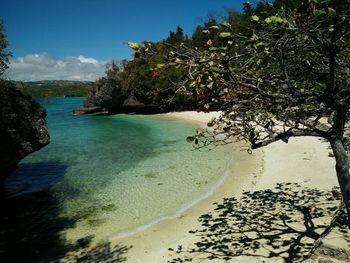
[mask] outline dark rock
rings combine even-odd
[[[145,104],[139,101],[134,95],[130,95],[124,102],[122,106],[122,112],[128,113],[132,113],[149,114],[162,112],[162,108],[161,110],[157,105],[151,104]]]
[[[122,89],[120,82],[114,79],[107,79],[100,87],[96,87],[93,91],[89,93],[84,102],[84,107],[99,107],[107,109],[109,113],[115,113],[120,112],[124,101],[126,97]]]
[[[7,175],[15,168],[19,161],[27,155],[40,149],[49,143],[50,139],[49,138],[48,130],[45,119],[46,115],[46,110],[30,97],[24,95],[19,91],[15,89],[12,82],[0,80],[0,180],[4,181]]]
[[[74,109],[73,112],[74,115],[81,115],[90,114],[94,113],[103,112],[103,108],[102,107],[98,107],[97,106],[93,107],[85,107]]]
[[[101,111],[105,109],[109,114],[122,113],[129,113],[148,114],[164,112],[162,108],[155,104],[145,103],[136,98],[133,93],[129,94],[123,89],[121,84],[119,80],[113,79],[106,79],[96,84],[95,89],[88,94],[84,102],[84,107],[73,110],[73,114],[78,115],[87,114]]]

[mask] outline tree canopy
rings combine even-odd
[[[201,110],[208,111],[219,106],[223,111],[222,116],[207,125],[213,128],[209,131],[200,131],[194,136],[188,138],[197,147],[209,147],[235,140],[244,140],[249,141],[252,149],[262,147],[279,140],[287,143],[290,137],[299,136],[315,136],[324,138],[330,142],[336,161],[336,170],[344,201],[350,216],[350,185],[349,162],[346,150],[349,144],[349,138],[346,133],[346,126],[349,120],[350,98],[350,2],[345,0],[280,1],[271,3],[261,3],[254,8],[246,3],[243,14],[232,13],[228,20],[218,25],[212,25],[201,31],[209,36],[205,48],[198,48],[185,44],[177,45],[169,55],[166,64],[160,70],[166,71],[166,67],[179,66],[187,70],[186,80],[182,82],[182,90],[200,100],[198,104]],[[135,49],[146,57],[151,56],[145,44]]]
[[[0,77],[8,67],[9,59],[9,58],[11,54],[10,53],[6,51],[7,45],[8,47],[8,42],[7,42],[4,30],[3,22],[0,19]]]

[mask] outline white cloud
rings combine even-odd
[[[94,65],[98,64],[98,61],[96,59],[92,58],[86,58],[83,56],[78,56],[79,61],[83,63],[87,63],[96,64]]]
[[[80,80],[93,81],[104,75],[105,67],[108,62],[106,61],[99,61],[93,58],[88,58],[83,56],[73,57],[66,57],[60,60],[53,59],[46,53],[39,54],[29,54],[23,57],[10,60],[10,67],[5,74],[7,78],[15,80],[31,81],[44,80]]]

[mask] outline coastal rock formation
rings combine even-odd
[[[84,107],[72,110],[74,115],[81,115],[99,112],[106,112],[110,114],[121,113],[130,113],[147,114],[158,113],[163,111],[160,107],[155,104],[144,103],[139,100],[133,93],[129,94],[122,87],[121,83],[114,79],[108,79],[99,87],[97,87],[88,94],[84,102]]]
[[[146,104],[139,101],[134,95],[130,95],[124,102],[122,106],[122,108],[123,112],[128,113],[134,113],[147,114],[158,113],[162,111],[157,105],[153,104]]]
[[[48,130],[45,119],[46,115],[46,110],[40,106],[40,104],[36,102],[28,96],[23,95],[21,92],[15,89],[11,82],[5,81],[0,81],[0,149],[0,180],[4,180],[9,173],[15,168],[19,161],[27,155],[40,149],[50,142]]]
[[[83,115],[87,114],[98,113],[103,111],[103,108],[102,107],[98,107],[95,106],[91,107],[83,107],[75,109],[73,109],[73,115]]]
[[[120,84],[118,80],[113,79],[109,79],[101,86],[96,88],[88,94],[86,98],[84,103],[84,107],[88,108],[95,107],[100,107],[102,112],[102,109],[107,109],[108,113],[113,113],[120,112],[124,101],[126,97],[122,89]]]

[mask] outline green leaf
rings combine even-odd
[[[203,30],[202,32],[206,34],[210,34],[210,31],[208,30]]]
[[[254,16],[251,16],[251,19],[257,22],[258,22],[260,18],[256,15],[252,15]]]
[[[231,35],[231,33],[229,32],[221,32],[219,36],[219,37],[224,38],[230,37]]]
[[[315,9],[313,13],[315,17],[318,17],[326,14],[326,11],[322,9]]]
[[[251,38],[252,41],[255,41],[259,39],[259,38],[254,32]]]
[[[223,21],[220,25],[224,27],[230,27],[231,26],[230,23],[229,24],[226,20],[224,23]]]
[[[139,44],[138,44],[134,42],[128,42],[128,46],[134,50],[138,50],[139,48]]]
[[[333,8],[328,7],[326,10],[327,10],[328,15],[333,16],[337,13],[336,12]]]
[[[265,22],[269,24],[272,23],[288,23],[288,21],[284,18],[282,18],[278,16],[269,16],[271,17],[267,17],[265,20]]]
[[[209,28],[213,29],[219,29],[219,27],[215,25],[214,25]]]

